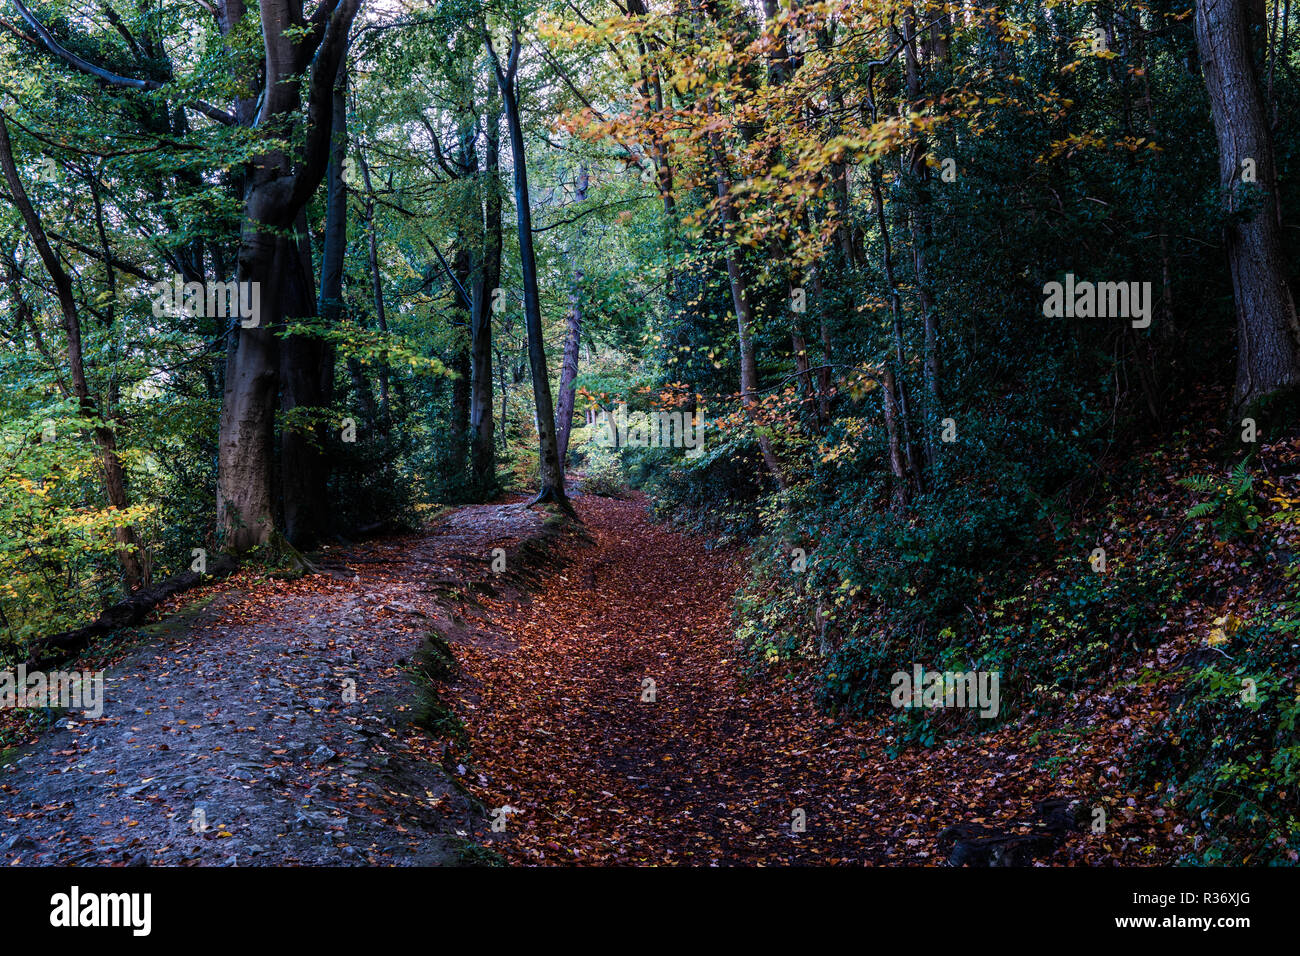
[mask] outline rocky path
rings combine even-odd
[[[444,744],[411,723],[422,702],[409,668],[428,632],[444,623],[450,582],[488,579],[490,546],[509,549],[539,530],[542,516],[510,507],[489,506],[457,510],[427,534],[321,556],[326,572],[291,581],[252,579],[246,571],[208,591],[145,631],[114,659],[78,663],[78,669],[106,669],[105,709],[99,720],[71,712],[0,769],[0,862],[7,864],[149,865],[436,864],[459,862],[472,847],[463,838],[483,814],[451,781],[438,760]]]

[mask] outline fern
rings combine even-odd
[[[1242,537],[1255,531],[1263,520],[1254,498],[1252,477],[1248,468],[1249,458],[1233,466],[1226,481],[1207,475],[1194,475],[1178,480],[1179,485],[1207,498],[1191,506],[1185,514],[1190,521],[1214,517],[1215,531],[1218,536],[1225,539]]]
[[[1217,484],[1211,476],[1205,475],[1195,475],[1180,479],[1176,482],[1181,486],[1199,494],[1205,494],[1216,490]]]
[[[1252,479],[1246,467],[1247,461],[1243,461],[1234,466],[1231,472],[1231,480],[1236,486],[1235,493],[1240,494],[1249,490],[1252,483]]]

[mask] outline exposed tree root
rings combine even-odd
[[[536,497],[527,503],[524,507],[529,508],[545,503],[553,504],[568,517],[577,522],[582,522],[567,496],[561,489],[552,485],[542,486],[542,488]]]
[[[265,561],[276,569],[275,573],[291,577],[296,577],[307,574],[322,573],[322,567],[308,559],[304,554],[291,544],[281,532],[275,531],[256,551]]]

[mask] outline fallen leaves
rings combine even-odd
[[[702,541],[647,522],[641,500],[576,499],[594,546],[569,545],[556,557],[567,569],[550,575],[528,598],[483,599],[477,626],[513,637],[515,649],[505,655],[468,644],[456,647],[464,676],[453,690],[469,738],[466,785],[488,808],[513,807],[504,831],[493,833],[484,823],[479,836],[514,864],[858,865],[943,862],[934,842],[946,825],[969,819],[997,824],[1031,816],[1036,802],[1078,790],[1084,775],[1100,775],[1112,789],[1123,776],[1104,740],[1057,734],[1028,744],[1031,728],[1013,727],[980,738],[965,737],[888,759],[880,723],[831,720],[816,707],[810,686],[801,677],[770,673],[747,677],[737,659],[730,602],[742,572],[738,554],[705,549]],[[1080,765],[1062,779],[1052,777],[1052,760]],[[602,566],[597,589],[577,586],[597,564]],[[1098,844],[1066,853],[1126,852]],[[642,700],[644,679],[654,680],[654,701]],[[800,833],[791,825],[800,809],[807,827]]]

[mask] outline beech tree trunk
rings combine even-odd
[[[317,336],[305,335],[284,338],[280,351],[280,409],[283,414],[301,409],[300,415],[312,420],[283,421],[280,430],[280,462],[279,473],[285,537],[298,549],[312,549],[333,532],[327,496],[329,461],[324,449],[326,437],[323,419],[332,398],[333,348]],[[305,211],[299,211],[295,227],[297,239],[286,240],[285,257],[292,270],[283,277],[284,318],[288,321],[307,319],[316,313],[317,304],[310,242],[308,238]]]
[[[261,306],[258,325],[245,328],[236,320],[229,334],[219,442],[217,517],[225,548],[238,554],[269,541],[275,529],[272,481],[275,408],[279,382],[279,343],[273,331],[282,311],[278,276],[297,266],[291,262],[287,243],[262,230],[255,220],[246,224],[241,239],[237,279],[242,283],[258,283]],[[257,208],[255,192],[246,201],[249,208]]]
[[[500,282],[502,247],[502,203],[499,166],[499,133],[501,114],[497,98],[493,96],[485,115],[485,150],[483,179],[484,241],[471,292],[471,337],[470,454],[473,483],[480,495],[489,495],[496,489],[496,463],[494,438],[492,305]],[[504,435],[504,389],[502,399],[502,427]]]
[[[329,166],[326,177],[327,199],[326,220],[322,255],[319,312],[326,327],[335,325],[344,317],[343,274],[347,242],[347,186],[343,173],[347,150],[346,99],[347,75],[346,62],[340,64],[339,73],[333,93]],[[363,420],[370,431],[377,428],[376,406],[370,384],[358,359],[349,356],[347,366]]]
[[[334,324],[344,315],[343,276],[347,239],[347,185],[343,175],[347,151],[347,116],[346,105],[347,71],[345,62],[341,63],[332,93],[330,151],[326,179],[327,200],[325,228],[322,253],[319,312],[326,324]]]
[[[367,257],[376,325],[381,333],[388,332],[386,307],[379,265],[375,213],[376,206],[369,165],[363,154],[359,154],[363,183],[369,198],[366,205]],[[390,378],[386,352],[381,352],[379,359],[379,433],[387,436],[391,429]]]
[[[230,324],[218,457],[217,521],[224,546],[237,554],[270,541],[276,532],[273,486],[275,412],[281,369],[279,344],[274,333],[286,316],[302,312],[304,293],[313,308],[309,267],[304,285],[302,255],[289,233],[323,178],[329,158],[333,90],[359,0],[343,0],[321,5],[309,20],[292,0],[264,0],[260,5],[260,26],[264,42],[261,79],[245,73],[237,77],[243,88],[236,115],[264,136],[269,148],[247,165],[237,277],[241,283],[257,283],[261,312],[247,325],[237,319]],[[242,0],[224,0],[218,16],[225,34],[247,15]],[[301,89],[308,91],[301,145],[292,154],[275,144],[294,139],[295,128],[303,123]],[[294,359],[316,360],[291,348]],[[304,70],[309,75],[305,85],[297,79]]]
[[[532,235],[530,199],[527,179],[525,150],[517,98],[516,76],[520,46],[518,31],[514,30],[507,68],[502,69],[489,38],[487,42],[504,105],[511,144],[520,263],[524,289],[524,308],[539,446],[540,490],[533,503],[552,501],[571,514],[572,510],[565,489],[565,476],[559,459],[553,401],[545,355],[537,274]]]
[[[577,376],[582,316],[581,287],[583,276],[581,267],[575,264],[570,298],[570,307],[566,320],[566,336],[563,355],[557,417],[558,441],[558,451],[561,468],[567,467],[567,456],[575,402],[574,383]],[[587,199],[588,173],[585,165],[579,167],[575,197],[575,203],[581,203]],[[575,263],[582,247],[583,228],[580,224],[577,229],[572,253]]]
[[[457,374],[452,383],[452,397],[450,423],[451,442],[449,455],[458,476],[469,477],[468,448],[469,444],[472,361],[471,357],[472,343],[468,338],[457,337],[449,367]],[[453,273],[462,291],[472,284],[473,255],[470,249],[470,238],[461,230],[457,230],[457,247],[451,263]],[[467,327],[472,317],[472,300],[460,293],[456,301],[465,309]],[[462,153],[462,163],[466,156]]]
[[[1259,80],[1257,55],[1265,35],[1263,3],[1242,0],[1196,0],[1195,31],[1219,149],[1220,180],[1223,187],[1227,254],[1232,275],[1238,320],[1234,416],[1257,401],[1300,382],[1300,329],[1293,294],[1288,284],[1278,214],[1274,152]]]

